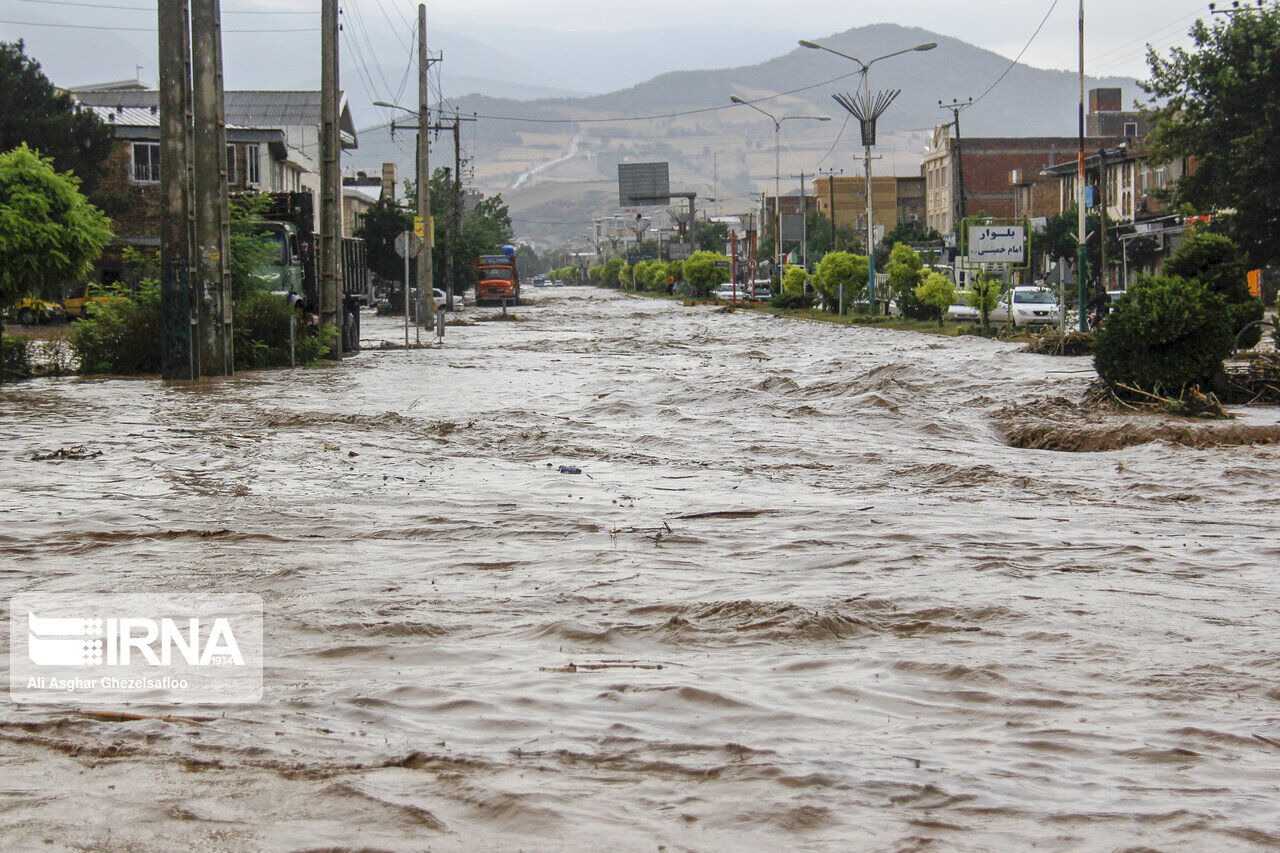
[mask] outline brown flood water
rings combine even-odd
[[[1078,398],[1091,374],[1088,361],[1019,354],[1009,345],[693,309],[589,289],[537,290],[521,321],[450,328],[444,351],[370,351],[326,370],[264,372],[186,388],[153,381],[48,379],[0,389],[0,580],[4,591],[254,591],[266,600],[266,669],[262,703],[216,709],[207,723],[99,722],[69,708],[6,705],[0,725],[0,840],[5,848],[523,850],[1259,850],[1280,847],[1280,747],[1254,735],[1280,740],[1280,447],[1188,448],[1158,441],[1099,454],[1011,449],[994,426],[998,410],[1050,395]],[[83,461],[32,461],[33,453],[83,444],[103,455]],[[367,320],[371,336],[400,340],[395,322]],[[1276,423],[1276,410],[1256,410],[1252,423]]]

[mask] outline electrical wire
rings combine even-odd
[[[12,26],[82,29],[102,31],[137,32],[157,32],[157,27],[127,27],[35,22],[25,21],[0,20],[0,24],[7,24]],[[265,28],[243,29],[222,29],[221,33],[255,34],[319,32],[320,27],[309,27],[305,28]]]
[[[91,3],[72,0],[15,0],[21,2],[38,5],[68,6],[92,9],[135,11],[148,12],[154,14],[156,10],[154,5],[149,7]],[[307,10],[303,11],[295,10],[282,11],[262,10],[232,10],[222,9],[221,14],[270,15],[319,15],[318,10]]]
[[[974,100],[973,104],[979,103],[993,90],[1000,84],[1019,62],[1044,27],[1060,0],[1053,0],[1044,17],[1022,49],[1005,70],[979,97]]]

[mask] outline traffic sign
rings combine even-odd
[[[425,231],[424,218],[421,216],[414,216],[414,235],[421,239],[425,236]]]
[[[411,232],[403,232],[395,238],[395,250],[398,255],[403,258],[409,258],[416,257],[421,250],[422,241],[419,236]]]

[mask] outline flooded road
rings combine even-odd
[[[1019,354],[1007,343],[818,324],[568,288],[537,291],[519,321],[450,328],[443,350],[369,351],[324,370],[260,372],[185,388],[148,380],[40,380],[0,389],[0,578],[5,593],[60,591],[258,592],[266,606],[265,690],[260,704],[215,709],[207,722],[100,722],[69,708],[6,705],[0,730],[0,835],[6,847],[467,850],[956,850],[1273,849],[1280,845],[1280,744],[1280,707],[1280,464],[1275,445],[1195,449],[1156,442],[1100,454],[1011,449],[992,420],[1001,407],[1042,396],[1078,397],[1093,374],[1088,361]],[[33,453],[82,444],[103,455],[82,461],[32,461]],[[401,340],[395,321],[367,319],[366,336]]]

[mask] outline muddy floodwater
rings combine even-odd
[[[538,289],[517,321],[450,327],[443,349],[367,351],[327,369],[262,372],[187,387],[149,380],[45,379],[0,388],[0,583],[5,594],[66,591],[255,592],[265,600],[264,696],[259,704],[185,709],[120,708],[142,719],[106,721],[73,706],[5,705],[0,729],[0,840],[7,849],[766,850],[1265,850],[1280,843],[1280,447],[1263,445],[1195,448],[1159,441],[1093,454],[1010,448],[996,414],[1010,404],[1047,397],[1078,399],[1092,375],[1089,360],[1020,354],[1009,344],[734,314],[588,289]],[[400,340],[396,322],[366,317],[365,338]],[[100,457],[35,461],[33,455],[80,444]],[[1248,414],[1254,424],[1280,421],[1273,408]]]

